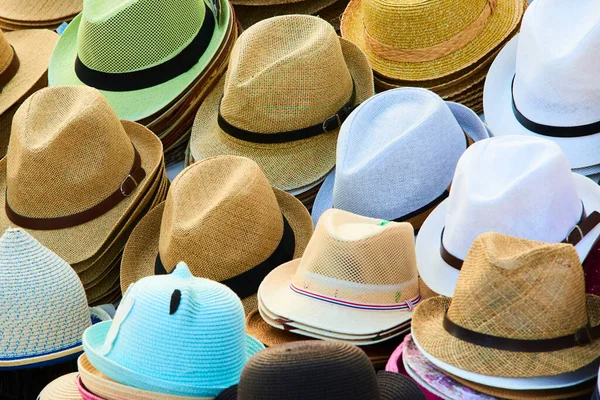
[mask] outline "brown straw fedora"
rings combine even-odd
[[[243,33],[234,46],[226,75],[200,107],[195,119],[190,146],[192,159],[196,161],[216,155],[229,154],[250,157],[260,165],[273,186],[285,190],[296,189],[318,181],[332,169],[335,163],[335,148],[340,125],[354,107],[374,94],[373,77],[367,58],[357,46],[337,36],[331,25],[317,17],[302,15],[291,15],[271,18],[257,23]]]
[[[304,0],[291,3],[262,5],[258,6],[249,4],[235,3],[235,9],[241,25],[245,29],[264,19],[271,18],[277,16],[296,14],[318,15],[329,22],[329,20],[320,16],[320,11],[325,9],[340,1],[332,0]],[[341,1],[347,5],[347,0]],[[337,15],[339,17],[341,13]]]
[[[146,276],[172,271],[178,262],[185,261],[194,276],[208,278],[226,284],[242,298],[247,312],[256,307],[256,292],[262,279],[284,259],[289,260],[302,255],[312,233],[312,222],[306,208],[294,197],[280,190],[272,188],[258,165],[250,159],[234,156],[221,156],[204,160],[192,165],[181,172],[173,182],[166,201],[147,214],[135,228],[125,248],[121,269],[121,287],[123,294],[131,284]]]
[[[365,51],[373,68],[377,73],[390,79],[421,80],[428,80],[445,76],[469,67],[483,58],[507,37],[519,24],[524,11],[523,0],[472,0],[468,1],[440,0],[419,1],[395,0],[384,2],[377,0],[352,0],[343,15],[341,25],[342,36],[352,41]]]
[[[600,297],[586,293],[582,266],[575,248],[568,244],[550,244],[522,239],[496,233],[484,233],[475,240],[463,264],[452,300],[441,296],[424,301],[414,312],[412,325],[414,340],[431,356],[459,369],[489,376],[521,378],[557,375],[577,370],[593,362],[600,353]]]
[[[15,114],[8,153],[0,162],[0,192],[6,195],[0,196],[0,229],[4,230],[9,226],[18,226],[25,229],[43,244],[71,264],[88,259],[96,253],[114,230],[138,203],[158,168],[162,165],[162,146],[158,138],[144,126],[128,121],[120,121],[100,92],[92,88],[67,86],[42,89],[27,99]]]

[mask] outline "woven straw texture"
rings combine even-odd
[[[32,23],[48,21],[66,20],[66,18],[71,17],[82,11],[82,0],[48,0],[44,1],[30,0],[3,0],[0,4],[0,18],[17,22],[28,22]]]
[[[245,29],[265,19],[277,16],[297,14],[316,15],[320,15],[320,11],[336,3],[336,0],[305,0],[284,4],[277,4],[260,6],[250,5],[242,5],[242,2],[235,2],[235,8],[236,14],[243,28]]]
[[[587,365],[596,359],[600,350],[600,340],[595,340],[592,344],[556,351],[535,353],[511,352],[475,345],[456,338],[447,333],[442,326],[442,319],[447,309],[450,320],[463,327],[478,332],[495,336],[525,340],[545,339],[573,334],[589,322],[593,326],[600,324],[600,297],[585,294],[583,273],[578,255],[573,246],[565,244],[549,244],[521,239],[495,233],[485,233],[476,239],[463,264],[452,301],[444,297],[436,297],[423,302],[415,311],[413,318],[413,333],[417,341],[428,353],[445,362],[464,370],[491,376],[524,377],[549,376],[573,371]]]
[[[82,398],[77,387],[78,373],[75,372],[59,377],[47,385],[38,396],[38,400],[82,400]]]
[[[28,231],[36,238],[71,264],[90,258],[98,251],[117,225],[128,215],[151,183],[149,179],[162,164],[162,147],[158,138],[143,126],[127,121],[120,122],[102,95],[95,89],[71,86],[47,88],[37,92],[23,103],[15,115],[8,154],[0,163],[0,172],[2,191],[6,190],[9,203],[16,212],[29,217],[58,217],[84,210],[98,203],[119,187],[133,164],[133,145],[140,154],[143,167],[147,175],[132,195],[103,215],[87,223],[66,229],[45,231]],[[0,216],[0,227],[4,229],[12,224],[3,211]],[[0,196],[0,207],[4,210],[5,196]],[[86,240],[72,240],[79,237]]]
[[[228,122],[243,129],[267,134],[303,128],[321,122],[339,110],[351,97],[353,81],[356,88],[356,105],[374,94],[372,72],[364,55],[356,46],[338,38],[330,25],[316,17],[295,15],[271,18],[256,24],[242,34],[233,49],[227,74],[199,109],[193,128],[191,142],[191,156],[197,160],[220,154],[246,155],[258,163],[274,186],[284,190],[295,189],[317,181],[333,168],[335,161],[335,149],[338,129],[312,138],[280,144],[261,144],[242,141],[223,133],[216,122],[221,98],[221,113]]]
[[[344,13],[341,25],[342,36],[354,42],[365,51],[374,70],[381,75],[392,79],[419,80],[428,80],[442,77],[464,69],[477,62],[488,54],[510,34],[520,22],[523,14],[523,0],[475,0],[464,2],[449,0],[410,1],[406,0],[352,0]],[[368,45],[367,37],[390,48],[385,53]],[[493,10],[490,16],[483,21],[483,25],[473,31],[473,24],[489,9]],[[445,43],[452,42],[469,30],[476,34],[458,40],[462,43],[445,46]],[[411,62],[410,52],[426,53],[428,57],[418,57]],[[408,61],[396,61],[392,60],[394,52],[404,52],[400,59]],[[443,46],[442,52],[436,54],[434,46]]]
[[[20,229],[8,229],[0,239],[0,291],[4,299],[0,304],[0,333],[0,367],[6,367],[30,364],[54,359],[81,351],[81,337],[84,330],[92,324],[84,290],[76,274],[67,263],[28,234]],[[46,314],[40,310],[53,310]]]

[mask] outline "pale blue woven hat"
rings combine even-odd
[[[226,388],[237,383],[248,358],[265,348],[260,342],[245,333],[245,313],[240,299],[225,285],[203,278],[195,278],[184,263],[179,263],[171,274],[146,277],[131,285],[127,291],[113,321],[98,324],[86,330],[83,339],[84,348],[88,359],[93,366],[108,377],[125,385],[154,392],[177,395],[203,397],[214,397]]]

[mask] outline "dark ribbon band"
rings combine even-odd
[[[429,203],[422,207],[414,211],[393,220],[395,222],[404,222],[421,214],[432,209],[433,208],[438,205],[449,196],[449,191],[445,189],[442,194]]]
[[[517,339],[494,336],[478,332],[468,329],[456,324],[448,318],[447,314],[444,314],[443,328],[451,335],[466,342],[485,347],[508,351],[523,352],[545,352],[556,351],[575,347],[588,345],[600,337],[600,325],[592,327],[588,325],[578,329],[574,334],[554,338],[530,340],[524,339]]]
[[[146,69],[136,71],[119,73],[109,73],[95,70],[88,67],[77,57],[75,63],[75,73],[82,82],[89,86],[102,90],[121,92],[138,90],[158,85],[168,81],[190,70],[199,60],[207,49],[213,37],[215,26],[215,18],[211,9],[205,4],[205,17],[199,32],[186,48],[174,57],[163,63]]]
[[[353,82],[352,93],[347,103],[339,109],[337,113],[327,118],[322,122],[308,127],[290,131],[274,133],[259,133],[245,130],[229,123],[221,114],[221,103],[219,103],[218,118],[219,127],[227,134],[240,140],[256,143],[274,144],[275,143],[284,143],[302,140],[329,132],[339,128],[349,115],[355,109],[356,89]]]
[[[600,133],[600,121],[584,125],[563,127],[540,124],[530,120],[519,111],[516,105],[514,97],[514,83],[515,77],[513,77],[511,88],[512,108],[514,116],[521,125],[532,132],[545,136],[567,138],[581,137]]]
[[[594,211],[588,216],[587,216],[584,208],[579,222],[572,229],[567,236],[561,243],[576,245],[589,233],[598,225],[600,224],[600,212]],[[440,241],[440,255],[444,262],[457,270],[461,270],[464,261],[450,253],[445,247],[443,243],[443,238],[444,230],[442,230]]]
[[[257,293],[260,284],[269,273],[275,268],[293,259],[296,245],[294,232],[285,217],[283,217],[284,228],[282,236],[278,246],[268,258],[259,264],[248,270],[238,275],[219,282],[229,287],[232,290],[242,299]],[[168,273],[160,258],[160,254],[158,254],[155,261],[155,275],[162,275]]]
[[[134,160],[130,171],[116,190],[101,202],[90,208],[81,212],[61,217],[47,218],[41,218],[27,217],[19,214],[12,209],[9,204],[7,195],[6,194],[5,207],[6,214],[10,221],[22,228],[37,230],[55,230],[68,228],[86,223],[99,217],[112,209],[116,206],[123,200],[131,195],[146,176],[146,172],[141,166],[141,158],[134,146]]]
[[[18,57],[16,52],[13,46],[13,56],[9,65],[0,74],[0,92],[2,92],[3,87],[15,76],[19,69],[20,65],[20,61]]]

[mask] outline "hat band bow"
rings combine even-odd
[[[0,94],[2,91],[4,86],[9,83],[10,80],[15,76],[19,69],[20,65],[20,61],[13,46],[11,46],[13,50],[13,55],[11,61],[7,67],[0,74]]]

